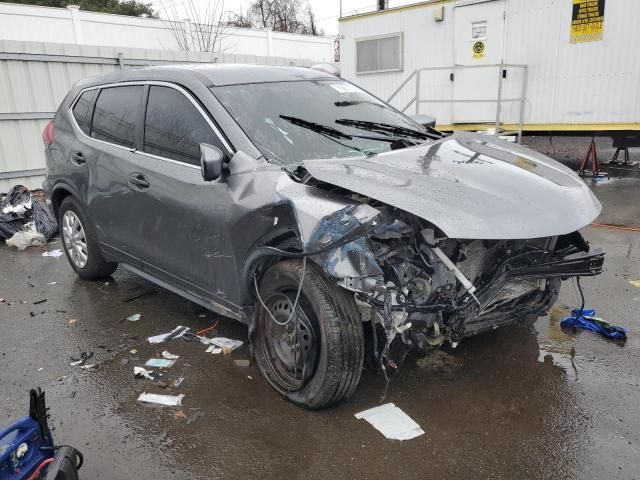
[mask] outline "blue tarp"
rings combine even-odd
[[[573,309],[570,317],[565,317],[560,324],[562,328],[580,328],[592,331],[600,334],[608,338],[620,340],[627,338],[627,330],[619,326],[613,325],[606,321],[596,317],[596,309]]]

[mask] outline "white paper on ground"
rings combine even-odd
[[[228,348],[234,350],[238,348],[243,345],[242,341],[221,337],[209,338],[200,336],[199,338],[202,344],[213,345],[223,348]]]
[[[59,257],[63,255],[63,252],[59,249],[53,249],[55,250],[46,251],[43,253],[42,254],[43,257]]]
[[[179,356],[171,353],[165,350],[165,351],[162,352],[162,355],[165,359],[174,360],[179,358]]]
[[[182,406],[182,400],[186,395],[182,394],[176,396],[155,394],[142,393],[138,398],[138,401],[143,402],[156,404],[168,406]]]
[[[392,403],[382,405],[355,414],[356,419],[364,419],[385,436],[386,438],[400,440],[409,440],[425,433],[418,424],[399,408]]]
[[[164,342],[166,338],[173,334],[181,329],[185,330],[181,332],[174,338],[179,338],[183,336],[189,329],[182,326],[178,326],[170,332],[154,336],[148,338],[149,343],[154,344],[160,343]]]
[[[218,354],[222,353],[223,349],[214,345],[210,345],[205,351],[205,353]]]
[[[173,366],[176,362],[176,360],[171,360],[164,358],[150,358],[145,364],[145,366],[149,367],[162,368],[169,368]]]

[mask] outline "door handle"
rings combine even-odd
[[[139,189],[144,189],[149,188],[150,185],[148,181],[145,176],[139,173],[135,173],[130,175],[128,183],[132,187]]]
[[[82,153],[83,152],[75,152],[71,154],[72,159],[76,162],[76,163],[81,164],[85,163],[86,161]]]

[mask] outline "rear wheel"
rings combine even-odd
[[[62,234],[63,246],[67,257],[72,267],[80,278],[87,280],[101,279],[110,275],[117,269],[117,263],[105,261],[101,254],[94,229],[80,205],[73,197],[69,196],[62,201],[59,211],[59,228]]]
[[[301,260],[287,260],[273,266],[264,274],[259,292],[264,305],[258,301],[256,305],[256,327],[254,337],[256,363],[262,374],[273,387],[295,404],[311,409],[319,409],[334,405],[350,397],[355,390],[361,374],[364,350],[362,325],[353,298],[326,277],[319,267],[308,261],[304,270],[304,279],[295,315],[291,316],[303,270]]]

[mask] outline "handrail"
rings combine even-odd
[[[396,95],[413,77],[417,75],[418,68],[411,73],[392,94],[388,99],[387,102],[388,104]]]
[[[416,106],[416,114],[419,114],[419,108],[421,103],[496,103],[496,116],[495,125],[496,135],[498,134],[501,122],[502,103],[520,103],[520,109],[518,121],[518,142],[521,144],[524,119],[528,78],[528,65],[522,64],[498,63],[500,64],[468,65],[459,65],[417,68],[411,73],[387,99],[387,103],[390,103],[407,84],[415,77],[415,96],[400,111],[405,112],[414,102]],[[421,73],[424,72],[448,70],[454,71],[462,69],[478,69],[481,68],[498,68],[498,86],[496,99],[422,99],[420,94],[421,92]],[[506,68],[521,68],[523,71],[521,94],[519,98],[502,98],[503,84],[503,70]]]

